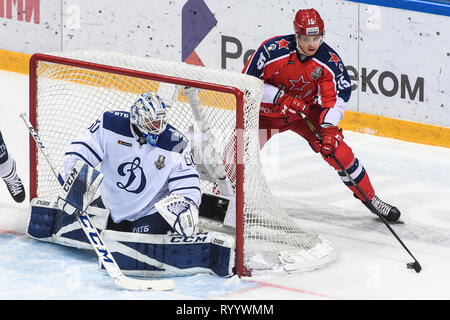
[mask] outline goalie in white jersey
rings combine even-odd
[[[27,234],[36,239],[84,249],[93,249],[80,225],[86,223],[75,219],[76,210],[85,212],[92,218],[92,226],[99,230],[106,245],[112,248],[111,252],[120,268],[125,274],[145,276],[180,276],[205,272],[223,276],[233,275],[234,259],[234,239],[231,235],[208,231],[196,232],[201,195],[200,180],[191,152],[191,146],[185,137],[167,122],[165,105],[156,94],[147,91],[131,106],[130,112],[116,111],[105,112],[81,137],[72,142],[65,155],[64,163],[66,179],[58,195],[57,206],[39,199],[32,200]],[[91,202],[99,184],[101,197]],[[99,164],[101,173],[95,169]]]
[[[199,176],[192,158],[191,150],[187,139],[166,121],[166,107],[160,98],[152,92],[146,92],[131,106],[130,112],[116,111],[105,112],[102,117],[92,124],[81,138],[73,141],[65,155],[64,168],[67,176],[75,163],[81,159],[90,166],[94,168],[101,163],[101,171],[104,177],[100,187],[101,199],[105,207],[110,210],[110,219],[107,229],[131,232],[158,234],[165,234],[169,231],[175,231],[187,237],[192,234],[198,221],[198,208],[201,197]],[[155,205],[163,199],[170,206],[160,204]],[[169,211],[163,209],[170,207]]]

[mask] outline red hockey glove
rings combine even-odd
[[[340,142],[344,139],[344,135],[342,134],[342,130],[337,127],[330,124],[322,124],[322,143],[317,140],[310,143],[312,149],[316,152],[320,152],[323,156],[328,156],[332,153],[335,152]]]
[[[274,111],[279,112],[284,115],[297,115],[299,112],[305,114],[307,117],[309,114],[309,106],[302,101],[291,96],[291,95],[287,94],[280,90],[279,94],[275,97],[274,102],[275,104]]]
[[[322,139],[322,143],[316,144],[316,146],[318,150],[321,154],[325,156],[329,156],[332,152],[333,154],[337,148],[339,144],[343,139],[342,129],[340,129],[336,126],[328,125],[322,129],[322,133],[323,137]],[[314,145],[313,148],[314,150]]]

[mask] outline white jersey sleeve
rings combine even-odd
[[[183,152],[179,162],[173,169],[169,176],[168,183],[168,187],[171,194],[176,194],[190,199],[195,202],[199,207],[201,198],[200,182],[200,178],[195,165],[192,154],[190,146],[188,146],[184,152]]]
[[[98,119],[86,130],[84,134],[72,142],[65,154],[64,171],[66,176],[71,170],[76,161],[81,159],[82,160],[89,165],[94,168],[102,161],[104,153],[103,138],[103,117]]]

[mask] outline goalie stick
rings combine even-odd
[[[75,214],[85,234],[101,261],[107,272],[113,280],[115,284],[124,289],[131,290],[174,290],[174,281],[169,279],[161,280],[136,279],[125,276],[117,264],[101,237],[97,230],[93,225],[88,215],[85,211],[77,211]],[[64,182],[64,180],[54,167],[47,152],[43,143],[33,126],[27,118],[25,113],[19,115],[25,123],[38,148],[42,153],[48,164],[61,186]]]
[[[385,219],[383,216],[374,210],[375,214],[380,218],[385,225],[394,236],[407,252],[415,261],[407,264],[407,269],[414,269],[418,274],[422,268],[418,261],[406,246],[400,238]],[[347,171],[341,163],[336,157],[333,151],[330,155],[344,173],[349,180],[362,196],[367,204],[366,205],[372,212],[373,204],[369,200],[365,194],[356,183],[353,178],[349,175]],[[298,112],[299,115],[304,119],[308,126],[319,141],[321,142],[322,138],[314,126],[306,116],[304,113]]]

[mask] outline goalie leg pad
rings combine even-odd
[[[35,239],[83,249],[92,249],[90,243],[82,229],[75,215],[69,215],[60,210],[56,205],[48,201],[44,201],[36,198],[31,201],[28,222],[27,235]],[[92,207],[88,207],[86,211],[91,218],[92,222],[98,230],[105,230],[110,210]]]
[[[28,220],[27,235],[31,237],[39,240],[48,241],[53,241],[52,239],[55,217],[58,208],[48,201],[44,201],[36,198],[31,201]]]
[[[127,275],[155,277],[186,276],[201,273],[208,273],[226,277],[233,275],[234,259],[234,237],[217,232],[211,232],[197,233],[189,237],[185,237],[177,235],[158,235],[121,232],[106,230],[101,233],[103,238],[120,268]],[[99,268],[103,269],[102,265],[99,261]]]

